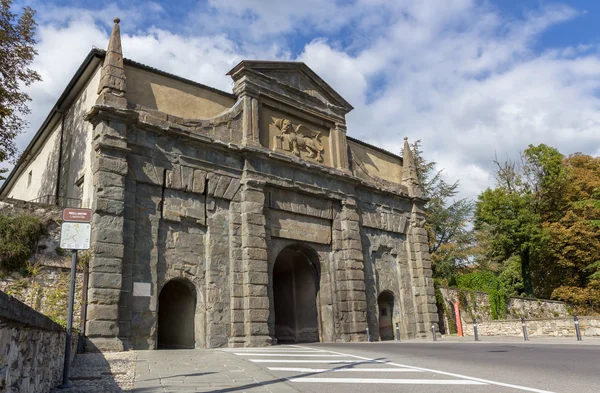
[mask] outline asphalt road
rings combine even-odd
[[[282,346],[260,349],[232,349],[226,350],[245,360],[259,366],[278,378],[287,379],[289,384],[301,392],[322,393],[409,392],[413,393],[448,392],[516,392],[593,393],[600,392],[600,345],[570,344],[464,342],[413,342],[393,342],[332,344],[309,344],[298,346]]]

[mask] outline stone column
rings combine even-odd
[[[100,113],[101,120],[95,122],[93,145],[94,155],[92,165],[94,194],[91,248],[92,252],[90,263],[86,333],[93,346],[88,350],[119,351],[125,349],[119,337],[119,308],[122,286],[122,267],[124,255],[124,216],[125,180],[128,169],[126,158],[127,149],[126,132],[127,127],[123,119]]]
[[[266,219],[264,213],[265,196],[264,191],[264,183],[247,179],[242,181],[241,196],[242,263],[244,310],[244,333],[246,346],[264,346],[272,343],[272,339],[269,335],[268,320],[269,314],[268,281],[268,258],[266,238]]]
[[[364,264],[358,211],[356,201],[349,199],[345,199],[340,210],[334,219],[333,227],[332,246],[336,268],[336,291],[338,320],[340,321],[337,334],[338,340],[345,341],[366,341],[366,330],[367,326],[366,311],[367,305],[365,287]]]
[[[423,337],[427,336],[431,336],[431,325],[435,324],[437,329],[438,317],[434,289],[429,251],[427,231],[424,227],[425,219],[425,214],[422,208],[422,202],[417,201],[413,203],[411,215],[411,224],[409,230],[409,257],[412,263],[412,274],[413,294],[415,301],[416,308],[417,336]]]

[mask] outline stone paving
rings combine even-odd
[[[112,393],[131,392],[133,385],[135,374],[136,359],[137,355],[136,352],[119,352],[115,353],[95,353],[77,354],[74,359],[70,369],[70,388],[66,389],[54,388],[50,393]]]
[[[284,379],[278,379],[257,366],[243,360],[232,354],[216,350],[162,350],[158,351],[138,351],[134,389],[133,393],[194,392],[274,392],[289,393],[298,391],[286,384]]]

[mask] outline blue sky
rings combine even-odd
[[[449,180],[461,179],[462,196],[474,197],[493,182],[493,157],[511,158],[530,144],[547,143],[567,154],[579,152],[600,156],[600,2],[579,0],[550,1],[540,0],[337,0],[298,0],[120,1],[109,2],[16,0],[17,7],[28,4],[37,10],[39,55],[34,65],[45,81],[30,87],[33,113],[28,118],[32,128],[17,140],[23,149],[91,47],[106,47],[113,17],[121,17],[124,56],[229,92],[232,81],[224,74],[241,59],[303,60],[356,108],[348,117],[348,134],[398,153],[404,136],[421,140],[427,158],[436,161]]]

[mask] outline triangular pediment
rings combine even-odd
[[[281,84],[298,90],[304,93],[316,98],[325,104],[341,108],[348,112],[354,108],[350,104],[321,78],[305,64],[301,62],[250,61],[242,61],[227,74],[232,75],[242,69],[251,70],[262,74],[274,79]]]

